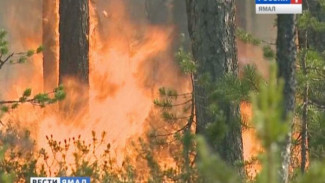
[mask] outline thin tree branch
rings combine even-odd
[[[3,60],[0,60],[0,69],[2,69],[3,65],[8,62],[10,58],[14,56],[14,53],[11,53],[11,54],[7,56],[5,60],[1,61]],[[2,55],[1,54],[1,56],[2,56]]]
[[[188,100],[182,103],[176,104],[171,105],[175,107],[178,106],[182,106],[193,101],[192,100],[191,98],[190,100]]]

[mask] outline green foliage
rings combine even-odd
[[[52,135],[47,138],[50,151],[48,152],[44,149],[37,151],[34,150],[34,144],[31,140],[28,131],[18,131],[16,127],[10,125],[0,131],[0,144],[2,145],[0,149],[0,178],[1,182],[5,183],[22,182],[29,181],[30,177],[70,176],[90,176],[93,183],[114,182],[136,182],[135,171],[134,169],[126,159],[121,168],[118,166],[116,161],[110,154],[110,144],[105,144],[106,133],[104,131],[99,138],[94,131],[92,134],[93,139],[90,144],[86,144],[79,135],[77,138],[72,138],[66,139],[62,142],[55,140]],[[68,162],[67,157],[73,157],[74,162]],[[104,152],[97,152],[97,149],[104,149]]]
[[[250,99],[249,94],[251,91],[256,92],[260,91],[259,90],[259,83],[263,81],[263,79],[257,72],[255,67],[251,65],[248,65],[244,67],[244,68],[242,77],[240,78],[233,74],[227,74],[217,82],[216,86],[212,87],[215,88],[211,94],[211,99],[214,100],[221,100],[224,102],[235,102],[239,104],[239,102],[244,101],[249,101]]]
[[[0,55],[4,55],[8,54],[9,50],[8,49],[8,43],[5,39],[6,35],[6,32],[4,30],[0,30]]]
[[[44,49],[44,47],[43,46],[39,46],[36,50],[36,52],[37,54],[42,52]]]
[[[36,162],[35,157],[31,156],[33,152],[34,145],[30,137],[29,131],[23,130],[18,130],[18,128],[9,123],[9,124],[3,127],[0,132],[0,141],[1,147],[0,152],[0,168],[1,182],[8,183],[16,182],[24,180],[28,177],[35,176],[35,167],[36,169],[35,162]]]
[[[159,92],[161,96],[173,97],[177,98],[178,96],[178,94],[176,90],[170,89],[163,87],[159,89]]]
[[[308,144],[309,148],[308,150],[309,156],[311,161],[320,161],[324,160],[325,156],[323,155],[325,151],[324,135],[324,120],[325,115],[323,107],[325,103],[325,97],[324,93],[325,85],[323,84],[325,79],[325,62],[324,55],[312,49],[301,49],[298,55],[299,60],[297,70],[297,115],[302,118],[303,112],[302,108],[304,104],[303,100],[306,94],[309,102],[307,105],[307,116],[308,128],[309,140]],[[308,89],[308,93],[304,94],[306,86]],[[300,141],[298,141],[298,145],[300,145]]]
[[[236,183],[241,182],[235,172],[218,157],[218,155],[212,154],[209,150],[207,145],[202,137],[197,137],[197,151],[199,160],[200,160],[197,165],[200,173],[200,180],[201,182],[210,183]]]
[[[217,104],[211,104],[209,107],[209,113],[213,116],[216,121],[207,125],[207,130],[206,128],[207,133],[207,137],[210,142],[212,142],[216,140],[219,142],[224,138],[228,129],[226,123],[225,125],[226,119],[224,113],[219,107]]]
[[[237,38],[244,42],[245,43],[251,44],[257,46],[261,46],[263,49],[263,54],[266,59],[273,60],[275,57],[275,53],[273,49],[271,47],[271,43],[269,43],[263,40],[259,39],[255,37],[251,34],[240,28],[237,28],[236,33]]]
[[[324,102],[325,98],[325,95],[324,97],[323,92],[324,86],[321,81],[325,79],[325,60],[323,55],[316,51],[309,49],[305,50],[301,50],[299,54],[299,58],[300,60],[304,59],[306,63],[305,70],[302,68],[304,67],[303,63],[299,62],[297,72],[298,90],[298,94],[301,98],[302,93],[303,95],[303,90],[304,86],[308,83],[312,89],[309,94],[311,98],[314,98]],[[306,58],[301,58],[304,57]]]
[[[175,114],[165,111],[163,111],[162,114],[162,118],[166,121],[173,122],[177,120],[177,118]]]
[[[312,163],[307,173],[303,175],[299,175],[297,179],[293,182],[300,183],[323,183],[325,179],[325,163],[323,162],[315,162],[317,163]]]
[[[325,148],[324,150],[325,144],[325,135],[324,137],[325,131],[325,115],[323,111],[318,111],[317,109],[313,108],[309,108],[308,114],[309,126],[308,132],[311,138],[309,140],[309,156],[311,160],[316,161],[321,161],[325,160],[325,153],[324,155]]]
[[[275,53],[273,49],[272,49],[270,45],[267,45],[263,47],[263,54],[264,58],[271,60],[275,59]]]
[[[154,104],[160,107],[167,108],[171,108],[172,106],[171,100],[166,99],[160,100],[156,100],[158,99],[154,100]]]
[[[197,68],[196,64],[191,54],[186,52],[185,52],[183,48],[180,48],[176,54],[176,59],[178,62],[182,71],[186,74],[191,74],[196,72]]]
[[[56,102],[64,100],[66,94],[64,90],[63,86],[58,86],[60,87],[55,88],[53,92],[49,93],[41,93],[34,95],[36,96],[31,97],[32,91],[30,88],[25,90],[22,95],[18,100],[12,101],[0,101],[0,103],[1,111],[4,113],[9,111],[9,109],[15,109],[21,104],[26,103],[30,103],[34,105],[37,105],[41,107],[45,107],[46,105],[55,103]]]
[[[298,28],[301,30],[313,30],[317,32],[321,32],[325,31],[325,24],[324,22],[320,22],[316,17],[312,16],[310,12],[308,11],[304,11],[302,15],[303,16],[299,16],[297,23]]]
[[[4,101],[0,101],[0,106],[1,110],[0,113],[2,116],[2,114],[7,112],[11,109],[16,109],[20,104],[25,103],[29,103],[43,107],[48,104],[51,104],[64,99],[65,98],[65,94],[64,90],[62,86],[57,87],[59,88],[55,88],[53,93],[42,93],[38,94],[33,97],[31,97],[32,91],[32,89],[26,89],[18,100]],[[8,62],[12,64],[18,64],[25,63],[29,57],[33,56],[36,53],[40,53],[43,49],[43,47],[41,46],[35,50],[30,50],[26,52],[17,53],[13,53],[9,54],[8,43],[5,39],[6,39],[6,32],[2,30],[0,30],[0,69]],[[49,96],[52,95],[54,96]]]
[[[9,110],[10,109],[6,106],[2,106],[1,109],[2,112],[8,112]]]
[[[160,98],[154,100],[154,104],[161,109],[162,118],[168,122],[167,134],[162,134],[160,129],[153,129],[146,140],[140,139],[137,147],[138,157],[126,158],[122,165],[118,166],[116,161],[111,155],[111,145],[105,142],[106,133],[104,131],[99,138],[94,131],[92,134],[92,142],[86,143],[80,136],[59,142],[51,135],[47,138],[50,151],[43,149],[36,151],[28,131],[18,131],[19,127],[8,126],[2,127],[0,131],[0,182],[17,182],[27,180],[32,176],[90,176],[93,182],[207,182],[234,183],[247,181],[239,178],[235,170],[220,159],[218,155],[210,152],[205,140],[211,141],[217,139],[222,139],[227,131],[224,114],[220,107],[225,103],[234,103],[238,104],[243,101],[249,101],[253,103],[254,124],[258,137],[262,144],[264,150],[258,158],[262,165],[262,171],[253,182],[260,183],[279,183],[280,155],[279,147],[285,138],[289,128],[287,121],[282,119],[284,115],[283,98],[283,82],[277,79],[276,67],[273,63],[268,82],[264,81],[253,66],[245,66],[241,77],[229,74],[213,84],[207,75],[202,76],[199,81],[211,91],[210,99],[211,103],[207,108],[215,121],[207,127],[208,139],[197,137],[192,133],[193,113],[188,111],[193,108],[193,93],[182,94],[173,89],[159,88]],[[310,86],[309,96],[310,100],[308,111],[310,141],[309,140],[311,160],[324,160],[325,134],[325,115],[321,108],[325,103],[324,86],[325,72],[325,64],[324,55],[311,49],[301,50],[300,59],[306,57],[307,73],[302,69],[302,62],[298,64],[297,77],[298,82],[297,95],[298,110],[302,103],[303,87]],[[29,103],[43,107],[62,100],[66,97],[63,86],[59,86],[49,93],[42,93],[32,96],[32,89],[26,89],[18,100],[12,101],[0,101],[1,112],[7,112],[16,108],[23,103]],[[0,31],[0,56],[5,59],[0,61],[0,69],[6,62],[17,63],[25,63],[29,57],[42,52],[43,47],[21,53],[10,54],[4,31]],[[303,175],[299,175],[293,182],[301,183],[314,182],[324,182],[325,176],[325,164],[321,162],[312,162],[309,171]],[[237,37],[247,43],[263,46],[264,57],[273,61],[275,54],[270,44],[258,39],[243,30],[237,29]],[[191,54],[181,49],[175,54],[183,73],[192,75],[197,71],[197,66]],[[325,24],[319,21],[307,11],[298,20],[298,27],[302,30],[313,30],[319,32],[325,31]],[[160,156],[162,152],[169,153],[175,166],[170,167],[160,162]],[[137,168],[134,164],[142,162],[148,173],[147,178]],[[73,164],[67,163],[67,157],[73,157]],[[321,6],[325,7],[325,0],[320,0]],[[316,98],[319,104],[313,103]],[[97,151],[103,149],[102,153]]]
[[[30,89],[26,89],[23,94],[23,97],[30,97],[32,92],[33,91],[29,88]]]
[[[184,117],[186,121],[186,117],[180,116],[176,114],[176,113],[180,114],[179,110],[181,106],[183,109],[183,113],[186,114],[188,113],[188,109],[191,108],[192,102],[192,93],[188,93],[180,94],[175,90],[163,87],[159,89],[160,98],[153,101],[154,105],[162,110],[161,115],[164,120],[168,122],[173,122],[184,119]]]
[[[284,140],[285,137],[289,128],[288,123],[282,120],[284,115],[283,96],[282,97],[283,86],[283,82],[277,80],[277,76],[276,69],[274,63],[271,68],[270,78],[267,85],[261,85],[261,91],[257,95],[253,96],[253,100],[254,120],[256,127],[257,135],[262,139],[262,143],[264,147],[271,147],[273,143],[278,143]]]
[[[283,101],[283,82],[278,80],[277,79],[276,65],[274,63],[271,68],[270,78],[267,85],[262,84],[261,89],[259,93],[252,96],[253,109],[255,129],[258,137],[261,141],[263,148],[265,152],[260,156],[263,169],[261,173],[257,176],[257,182],[264,183],[277,183],[280,179],[278,176],[278,171],[280,168],[280,152],[279,148],[281,143],[285,140],[285,137],[289,129],[289,125],[288,121],[283,121],[284,112]]]
[[[9,45],[7,41],[6,40],[6,33],[4,30],[0,30],[0,69],[7,63],[16,64],[20,64],[24,63],[29,59],[27,58],[34,56],[32,55],[38,54],[42,52],[43,48],[42,46],[39,47],[35,50],[29,50],[25,52],[14,53],[9,50]]]
[[[35,51],[33,50],[29,50],[28,52],[27,50],[26,56],[29,57],[33,56],[35,53]]]
[[[245,43],[249,43],[257,46],[261,44],[262,42],[261,40],[255,37],[251,34],[240,28],[237,28],[236,33],[237,38],[238,38]]]

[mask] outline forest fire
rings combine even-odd
[[[35,126],[31,130],[37,141],[38,147],[48,147],[46,137],[51,134],[59,141],[80,135],[91,141],[90,131],[93,130],[99,133],[106,131],[114,153],[121,158],[126,150],[128,141],[144,133],[153,108],[153,100],[158,97],[158,88],[164,86],[176,89],[180,92],[187,93],[190,89],[190,80],[180,73],[173,58],[172,42],[175,37],[175,33],[172,26],[165,27],[156,25],[151,25],[141,16],[135,23],[127,12],[125,4],[121,1],[113,1],[109,3],[100,1],[95,4],[91,4],[90,13],[90,80],[89,113],[81,109],[78,114],[73,111],[62,116],[58,111],[58,106],[49,107],[44,111],[30,105],[24,106],[8,115],[7,119],[19,122],[23,126]],[[15,83],[12,88],[8,89],[4,98],[18,98],[26,88],[33,88],[33,93],[41,92],[43,88],[42,57],[38,54],[30,63],[29,67],[19,66],[20,77],[9,79]],[[23,49],[34,48],[42,44],[40,36],[33,34],[27,36],[28,40],[22,38]],[[17,25],[9,26],[11,33],[18,35],[26,30],[20,28],[22,23],[17,21]],[[70,100],[79,100],[84,97],[81,92],[68,95]],[[72,79],[64,83],[66,88],[81,84]],[[54,21],[52,26],[58,28],[58,22]],[[54,53],[58,55],[58,48],[52,48]],[[35,25],[41,24],[36,19]],[[58,13],[58,2],[55,10]],[[29,74],[29,78],[25,78],[25,74]],[[246,152],[245,158],[249,157]],[[16,29],[17,33],[11,31]],[[56,46],[58,46],[58,36],[57,41]]]
[[[144,133],[145,126],[153,107],[153,101],[158,95],[158,89],[163,86],[167,86],[185,92],[189,90],[189,81],[180,72],[173,59],[172,40],[175,35],[172,26],[166,27],[149,25],[144,19],[138,24],[133,23],[122,1],[113,1],[109,3],[100,0],[97,4],[91,4],[90,15],[90,63],[89,114],[85,108],[76,113],[72,110],[62,116],[58,110],[58,106],[53,106],[40,113],[40,108],[35,111],[35,107],[28,105],[7,115],[7,118],[12,120],[14,115],[18,117],[17,121],[21,122],[23,126],[36,126],[31,129],[32,134],[37,134],[37,146],[42,147],[47,147],[46,136],[51,134],[59,141],[80,135],[91,142],[92,137],[90,131],[92,130],[98,133],[105,131],[109,134],[107,139],[112,145],[112,149],[116,156],[122,158],[128,141]],[[18,98],[27,87],[33,88],[33,93],[41,92],[43,88],[42,73],[34,72],[30,73],[33,77],[31,84],[24,76],[25,72],[21,71],[18,79],[12,79],[15,83],[14,88],[7,90],[8,98]],[[38,35],[23,42],[25,49],[42,45]],[[31,61],[33,71],[42,71],[42,56],[38,56]],[[79,100],[84,97],[82,92],[69,93],[68,100]],[[72,78],[65,81],[65,88],[69,89],[80,84]],[[11,29],[15,29],[14,25]]]
[[[70,112],[61,113],[57,104],[48,107],[44,110],[28,104],[6,115],[5,118],[24,127],[29,127],[37,141],[38,147],[48,147],[46,136],[52,134],[54,138],[62,142],[66,139],[81,135],[91,143],[93,137],[89,131],[94,131],[99,134],[103,131],[107,131],[108,137],[107,141],[111,143],[114,154],[121,160],[126,153],[130,153],[129,142],[144,134],[149,127],[149,123],[153,115],[161,115],[153,112],[154,106],[153,101],[159,96],[158,89],[163,86],[175,89],[180,93],[187,93],[191,91],[191,80],[180,71],[174,59],[174,41],[178,35],[174,25],[153,25],[147,22],[145,15],[132,17],[129,12],[128,6],[121,1],[110,1],[100,0],[95,3],[90,3],[89,65],[89,88],[73,78],[66,78],[63,85],[67,90],[82,85],[82,90],[74,93],[68,93],[67,103],[80,100],[89,100],[89,106],[81,106],[81,110],[75,111],[71,108],[64,108]],[[43,65],[41,55],[36,55],[28,65],[11,66],[20,75],[9,77],[9,81],[14,84],[12,88],[7,88],[2,98],[19,98],[26,88],[32,88],[34,94],[42,91],[48,87],[43,86]],[[23,46],[14,46],[14,48],[24,49],[35,48],[43,43],[39,35],[33,32],[25,36],[29,39],[23,39],[18,35],[26,31],[22,27],[23,19],[15,24],[8,25],[10,33],[13,34],[13,40],[20,39]],[[258,154],[259,148],[255,135],[254,130],[248,129],[243,131],[244,147],[244,159],[249,160]],[[252,113],[250,104],[243,102],[241,106],[242,119],[250,125]],[[250,175],[254,176],[262,168],[255,161],[247,170]],[[34,31],[40,29],[40,20],[35,17],[41,17],[40,7],[35,11],[37,15],[32,18],[36,26]],[[55,38],[57,46],[53,51],[58,55],[59,35]],[[239,48],[239,59],[245,66],[241,57],[248,56],[243,54]],[[82,94],[89,89],[89,97]],[[55,22],[55,30],[59,29],[57,20]],[[57,2],[56,13],[59,8]],[[239,47],[244,46],[239,43]]]
[[[302,15],[284,14],[261,16],[257,11],[258,2],[247,1],[221,0],[215,1],[167,0],[0,0],[0,183],[27,182],[75,182],[91,183],[118,182],[252,182],[256,183],[291,182],[302,183],[325,179],[323,172],[325,165],[324,161],[325,77],[325,20],[322,0],[281,1],[281,7],[299,7]],[[265,0],[266,4],[272,5],[272,0]]]

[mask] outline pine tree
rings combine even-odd
[[[243,162],[242,145],[241,128],[239,116],[239,106],[230,102],[223,103],[219,103],[218,106],[224,115],[225,119],[216,119],[217,116],[211,112],[209,98],[209,87],[203,83],[208,80],[212,83],[217,83],[225,74],[230,73],[236,75],[238,71],[237,64],[237,53],[235,41],[235,5],[233,0],[227,1],[224,0],[210,1],[186,0],[189,31],[191,41],[193,57],[198,67],[194,79],[194,90],[197,134],[201,134],[208,139],[208,144],[213,148],[214,152],[218,152],[223,160],[234,166],[239,162]],[[209,133],[218,127],[224,126],[226,130],[223,135],[219,135],[218,139],[209,137]]]
[[[297,65],[298,71],[298,91],[297,95],[298,103],[298,114],[301,118],[300,139],[297,140],[301,147],[301,159],[300,170],[304,173],[307,167],[307,161],[317,160],[321,159],[323,151],[321,150],[324,144],[322,143],[323,139],[321,135],[324,130],[322,124],[324,113],[324,99],[323,92],[324,88],[323,83],[324,79],[323,74],[323,69],[325,65],[324,46],[323,47],[324,39],[325,25],[323,17],[325,11],[324,10],[325,5],[323,0],[317,0],[313,1],[304,1],[304,10],[303,14],[299,16],[298,23],[299,49],[299,61]]]
[[[284,79],[285,83],[283,93],[284,91],[284,99],[283,104],[285,107],[285,112],[283,116],[284,119],[288,117],[289,115],[294,113],[295,105],[296,80],[295,76],[296,65],[296,47],[295,43],[296,37],[295,15],[278,15],[277,22],[277,29],[278,27],[276,47],[277,51],[277,62],[279,69],[279,77]],[[291,130],[288,134],[287,140],[283,146],[282,151],[282,168],[281,173],[282,177],[282,181],[286,183],[289,181],[289,170],[291,154]],[[293,120],[289,123],[292,124]]]
[[[76,83],[72,84],[67,89],[68,100],[63,106],[63,111],[70,110],[75,112],[79,112],[79,109],[82,107],[88,106],[88,102],[89,70],[89,0],[80,0],[76,1],[72,0],[60,0],[59,9],[60,23],[59,21],[60,44],[60,51],[59,74],[59,84],[68,84],[64,81],[73,79]],[[78,98],[71,98],[74,97],[70,94],[83,94],[78,96]],[[68,107],[70,109],[64,109]]]

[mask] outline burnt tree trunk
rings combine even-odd
[[[43,17],[42,21],[43,29],[42,41],[45,48],[43,51],[43,79],[44,91],[47,92],[53,90],[58,84],[58,68],[57,41],[58,43],[57,36],[58,36],[57,31],[57,25],[58,19],[57,15],[58,13],[57,4],[58,2],[51,0],[43,0]]]
[[[284,88],[284,98],[285,114],[284,118],[287,118],[290,113],[293,114],[295,106],[295,94],[296,86],[295,73],[296,51],[296,47],[295,43],[296,39],[295,15],[278,15],[277,22],[278,31],[277,34],[277,43],[276,41],[277,49],[277,61],[279,69],[279,77],[284,79],[285,83]],[[283,182],[287,183],[289,178],[289,172],[291,149],[291,128],[288,134],[284,146],[283,144],[281,155],[282,159],[282,163],[281,178]],[[293,122],[291,118],[290,125],[291,127]]]
[[[215,116],[208,112],[209,103],[208,98],[209,93],[207,88],[200,83],[201,78],[208,74],[213,82],[216,82],[229,72],[237,75],[238,69],[237,52],[235,40],[235,5],[234,0],[186,0],[188,19],[189,33],[191,41],[193,57],[197,63],[198,67],[194,82],[195,92],[196,121],[197,123],[197,133],[209,139],[207,128],[210,123],[218,123],[218,119],[214,120]],[[239,106],[229,103],[218,106],[223,110],[225,117],[225,122],[227,129],[222,139],[211,139],[207,141],[215,152],[219,153],[222,159],[226,161],[229,165],[234,165],[238,162],[243,161],[243,149],[239,110]],[[242,175],[242,170],[239,171]]]
[[[89,72],[89,0],[60,0],[59,12],[60,16],[59,30],[60,36],[60,52],[59,75],[59,82],[65,85],[67,89],[67,102],[69,104],[64,106],[64,110],[76,110],[89,104],[88,103]],[[69,105],[70,109],[66,109]]]

